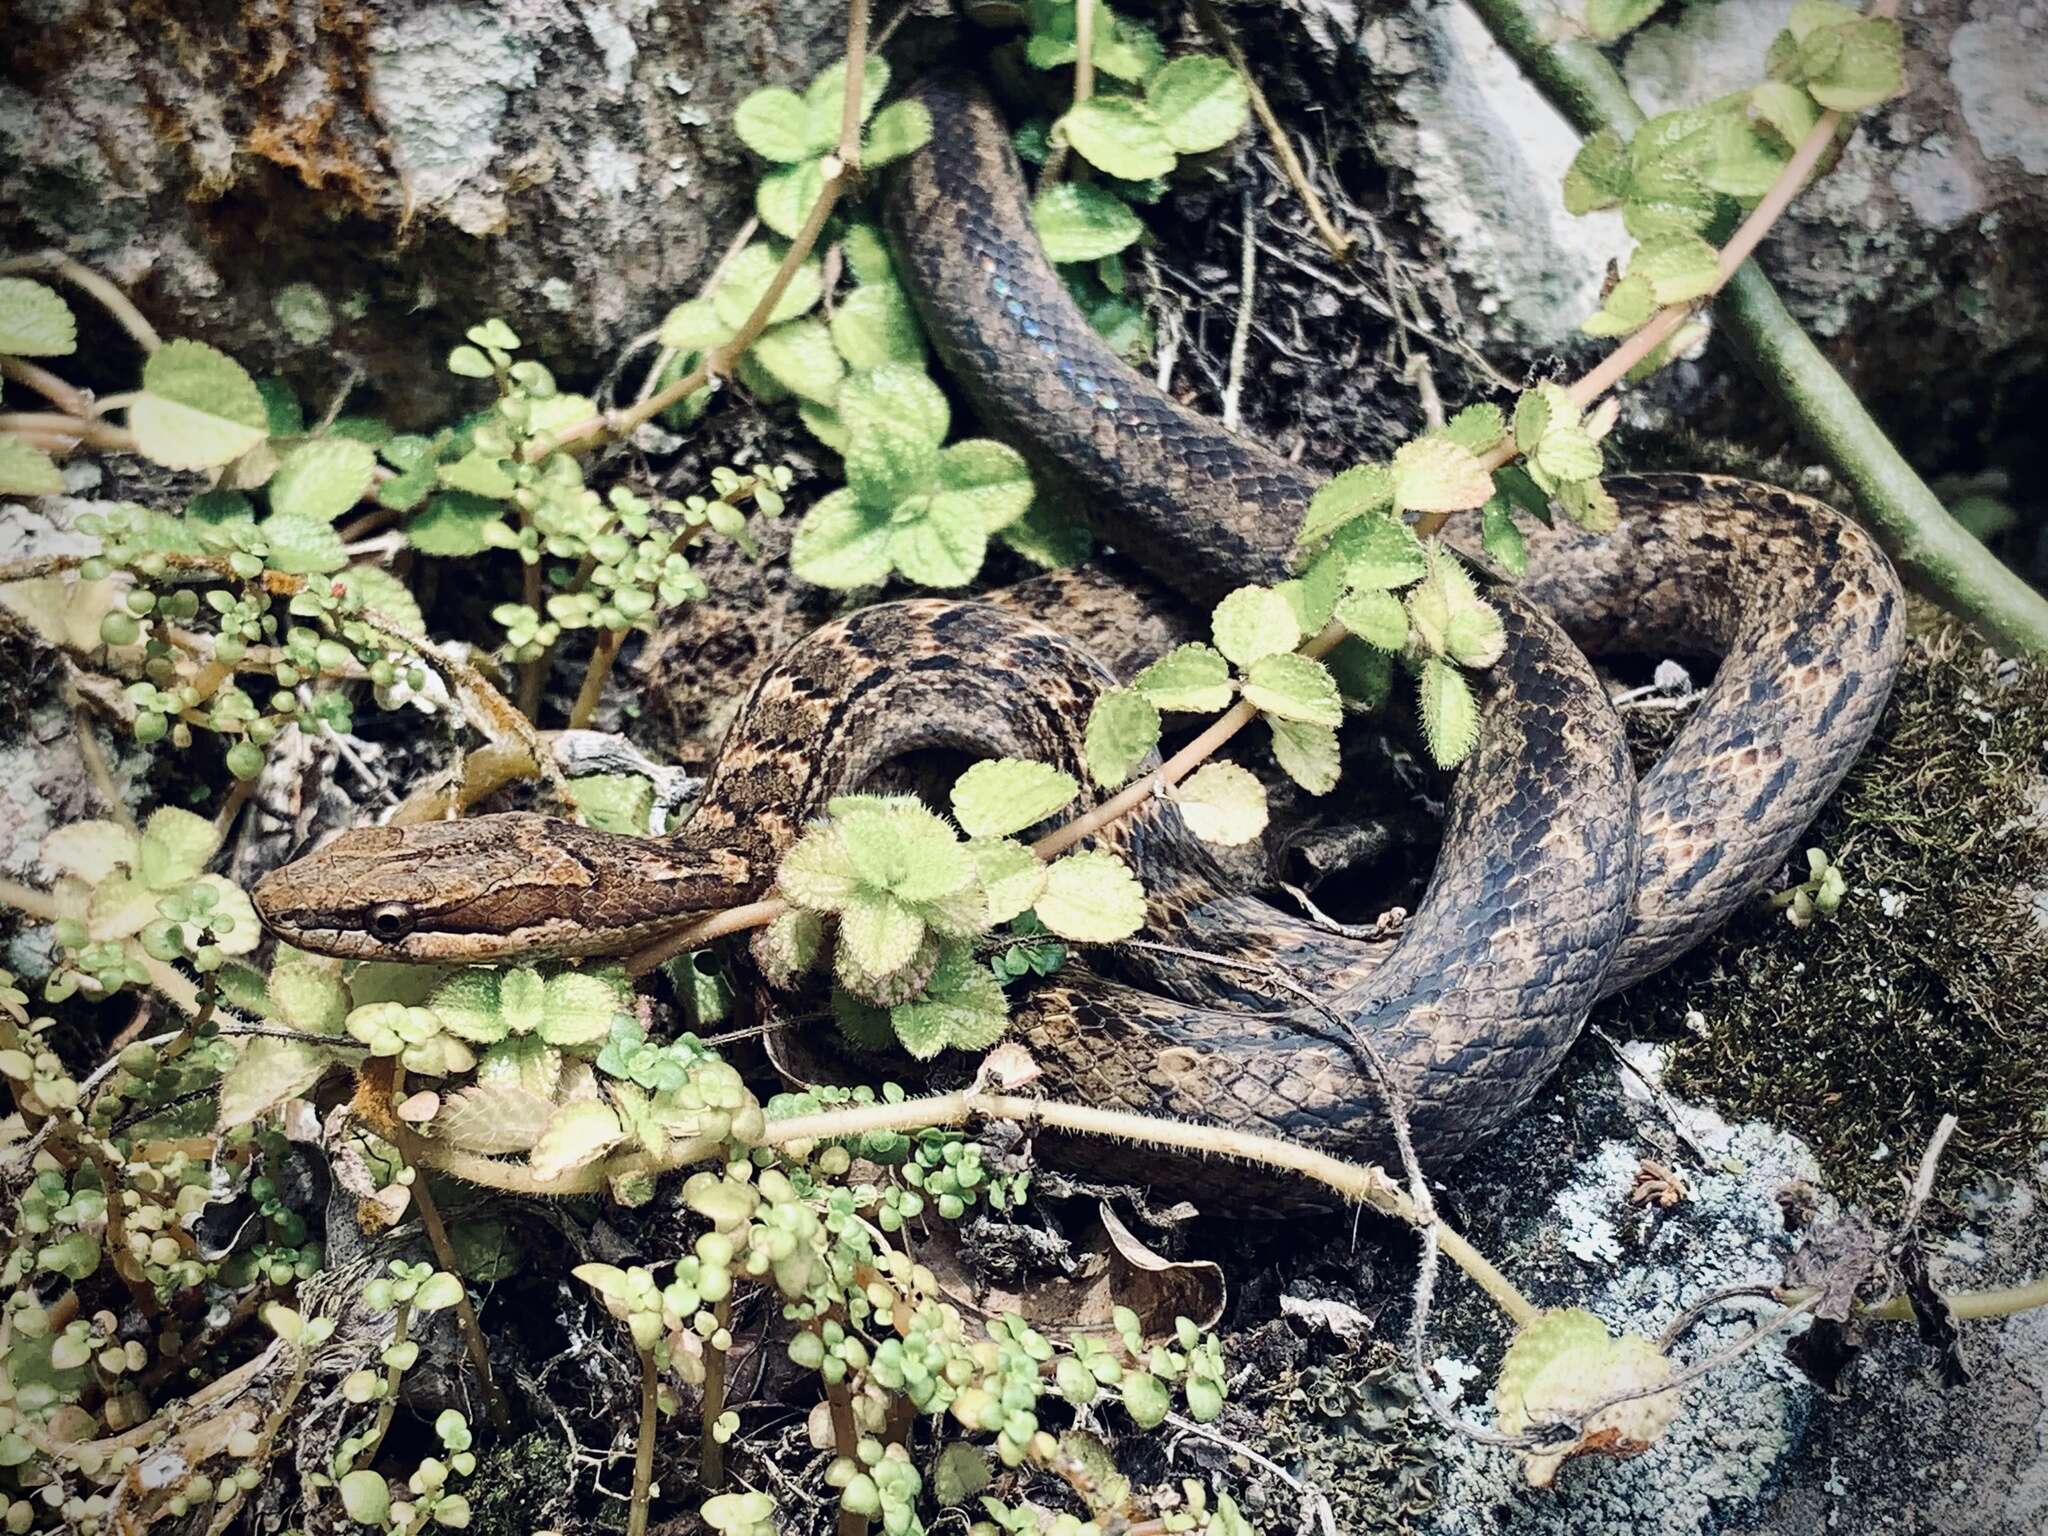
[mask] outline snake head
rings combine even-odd
[[[252,893],[257,912],[272,933],[303,950],[357,960],[458,964],[622,954],[699,914],[748,899],[753,883],[745,860],[732,855],[691,857],[662,840],[624,837],[529,813],[506,813],[457,821],[353,830],[263,878]]]

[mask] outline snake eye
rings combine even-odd
[[[373,907],[368,914],[367,927],[372,936],[384,942],[394,943],[403,939],[411,933],[415,925],[415,915],[411,906],[403,902],[388,902]]]

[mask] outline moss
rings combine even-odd
[[[540,1430],[497,1446],[482,1457],[465,1490],[472,1506],[471,1536],[530,1536],[531,1532],[550,1528],[567,1529],[572,1507],[573,1480],[568,1451],[561,1441]]]
[[[1350,1536],[1390,1536],[1415,1530],[1437,1501],[1441,1470],[1436,1445],[1440,1431],[1421,1403],[1398,1352],[1383,1342],[1337,1355],[1322,1365],[1287,1373],[1258,1395],[1264,1412],[1261,1450],[1329,1497],[1336,1528]],[[1299,1514],[1291,1505],[1262,1512],[1261,1529],[1286,1529]]]
[[[1732,1115],[1773,1120],[1806,1138],[1839,1192],[1881,1203],[1894,1200],[1937,1119],[1951,1110],[1962,1118],[1942,1182],[1951,1191],[1977,1170],[2012,1170],[2027,1160],[2048,1124],[2048,925],[2033,904],[2048,875],[2048,664],[2001,661],[1954,624],[1919,614],[1910,651],[1878,735],[1806,838],[1838,859],[1852,888],[1839,913],[1801,931],[1760,902],[1684,962],[1607,1006],[1609,1027],[1680,1033],[1671,1079],[1678,1092],[1710,1098]]]

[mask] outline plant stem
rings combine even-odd
[[[53,923],[63,914],[55,900],[50,894],[11,880],[0,879],[0,905],[15,909],[38,923]]]
[[[1195,0],[1196,14],[1203,27],[1219,45],[1246,86],[1252,110],[1259,121],[1288,182],[1302,202],[1321,239],[1333,260],[1347,261],[1356,242],[1352,236],[1338,229],[1310,180],[1294,148],[1290,135],[1274,113],[1234,34],[1210,0]]]
[[[597,637],[578,696],[573,706],[567,723],[569,729],[582,729],[588,726],[600,702],[604,685],[619,652],[626,634],[624,629],[604,629]]]
[[[373,1462],[394,1417],[404,1371],[396,1365],[387,1366],[386,1387],[369,1437],[358,1454],[356,1464],[365,1467]],[[396,1305],[391,1349],[395,1349],[409,1341],[410,1303],[401,1302]]]
[[[1862,519],[1909,577],[1938,601],[2013,650],[2048,651],[2048,600],[2019,578],[1950,515],[1785,306],[1767,276],[1751,263],[1732,273],[1714,306],[1722,331],[1747,366],[1777,398],[1802,436],[1857,500]],[[1539,90],[1584,135],[1608,128],[1627,136],[1646,119],[1611,62],[1587,41],[1566,35],[1536,0],[1469,0],[1475,12]],[[1896,14],[1896,0],[1880,0],[1865,13],[1876,18]]]
[[[640,1354],[641,1374],[641,1396],[634,1478],[627,1536],[645,1536],[648,1520],[659,1393],[658,1368],[652,1350],[641,1350]]]
[[[136,450],[136,442],[131,431],[104,422],[55,412],[0,412],[0,433],[18,434],[44,440],[53,440],[113,451],[132,452]]]
[[[707,1340],[705,1355],[705,1380],[702,1392],[699,1480],[708,1492],[719,1492],[724,1482],[724,1448],[714,1431],[715,1424],[725,1411],[728,1359],[726,1350]],[[714,1314],[719,1332],[730,1328],[732,1297],[729,1291],[715,1306]]]
[[[558,449],[581,450],[606,439],[626,436],[665,409],[728,374],[765,327],[793,277],[816,244],[837,203],[859,169],[861,83],[864,79],[869,0],[850,0],[846,58],[847,89],[838,146],[822,163],[823,182],[820,194],[757,303],[731,338],[711,349],[695,370],[628,407],[574,423],[526,445],[521,457],[531,463]]]
[[[93,402],[90,393],[73,385],[46,369],[20,358],[0,357],[0,376],[21,383],[48,399],[60,412],[73,417],[89,417],[93,411]]]
[[[161,338],[154,328],[112,282],[55,249],[0,262],[0,275],[28,272],[45,272],[63,278],[91,295],[146,352],[154,352],[161,344]]]
[[[503,1432],[511,1428],[511,1418],[495,1379],[486,1342],[476,1313],[468,1295],[466,1281],[456,1304],[457,1318],[494,1426]],[[416,1174],[411,1193],[430,1244],[441,1267],[462,1281],[463,1270],[429,1189],[424,1170]]]

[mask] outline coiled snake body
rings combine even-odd
[[[1623,523],[1612,536],[1530,528],[1531,576],[1493,595],[1506,620],[1507,651],[1479,680],[1482,733],[1451,794],[1437,870],[1397,941],[1364,945],[1218,888],[1214,866],[1167,801],[1151,801],[1108,834],[1136,864],[1152,899],[1152,928],[1214,952],[1249,952],[1287,967],[1327,1009],[1373,1037],[1408,1099],[1417,1150],[1433,1161],[1463,1155],[1519,1110],[1561,1060],[1593,1002],[1672,961],[1770,881],[1874,728],[1898,664],[1904,631],[1901,591],[1885,558],[1863,532],[1813,500],[1759,485],[1705,475],[1610,478]],[[692,915],[760,898],[804,823],[890,758],[933,745],[1051,761],[1086,782],[1079,735],[1106,671],[1055,631],[990,603],[920,600],[864,608],[797,643],[762,680],[740,713],[692,822],[667,840],[622,838],[523,813],[350,833],[265,880],[256,901],[270,927],[301,947],[357,957],[441,961],[627,952]],[[972,84],[944,77],[920,87],[936,125],[932,144],[897,171],[887,210],[899,265],[937,348],[990,431],[1018,443],[1114,546],[1192,602],[1286,575],[1294,534],[1315,485],[1286,462],[1183,408],[1135,374],[1090,330],[1036,244],[1021,174],[995,109]],[[1384,1152],[1387,1114],[1368,1073],[1317,1008],[1291,1007],[1156,959],[1141,987],[1072,967],[1033,995],[1021,1025],[1051,1096],[1279,1133],[1348,1155]],[[1676,741],[1638,786],[1615,713],[1581,648],[1719,655],[1723,661]]]

